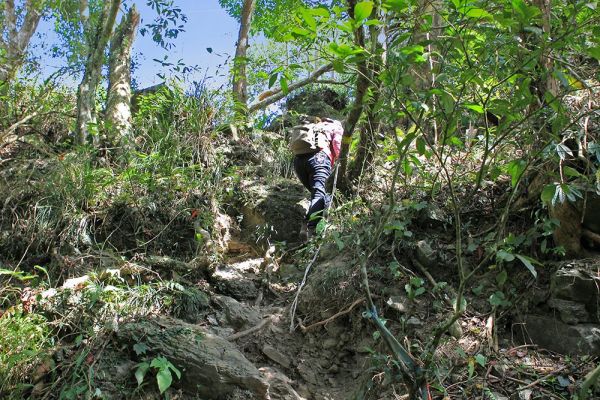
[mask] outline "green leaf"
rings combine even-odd
[[[382,4],[384,8],[389,9],[395,12],[401,12],[405,10],[407,6],[407,4],[406,0],[384,0],[383,4]]]
[[[579,172],[573,168],[568,166],[564,166],[563,169],[563,171],[566,176],[573,177],[578,177],[582,176],[580,172]]]
[[[537,272],[534,266],[533,267],[533,262],[538,263],[537,261],[529,257],[517,254],[515,256],[520,260],[536,279],[537,277]]]
[[[496,254],[497,259],[507,262],[510,262],[514,260],[515,258],[516,257],[512,254],[504,250],[499,250]]]
[[[596,59],[600,61],[600,46],[595,46],[597,47],[592,47],[587,49],[587,54]]]
[[[168,364],[168,368],[172,370],[176,375],[179,380],[181,378],[181,374],[180,370],[176,368],[173,364],[169,362]]]
[[[421,155],[425,154],[426,150],[426,145],[425,141],[423,137],[419,136],[416,140],[416,147],[419,154]]]
[[[318,7],[316,8],[310,9],[311,14],[315,16],[318,16],[324,18],[329,18],[330,16],[330,14],[326,7]]]
[[[465,104],[465,107],[472,110],[478,112],[476,113],[482,114],[484,113],[484,109],[482,106],[475,104]]]
[[[524,0],[512,0],[512,6],[515,11],[520,17],[525,18],[528,14],[528,7],[525,3]]]
[[[172,382],[172,375],[169,369],[163,369],[159,370],[156,376],[158,387],[161,394],[165,391],[171,386]]]
[[[561,160],[565,160],[567,156],[568,155],[572,157],[573,157],[573,154],[570,148],[565,145],[561,143],[560,143],[556,145],[556,151],[559,156]]]
[[[138,365],[138,366],[135,373],[135,377],[138,384],[139,387],[143,382],[145,376],[151,365],[147,362],[143,362],[139,364]]]
[[[492,18],[491,14],[485,10],[480,8],[470,8],[465,14],[466,17],[477,19],[483,19]]]
[[[317,22],[312,13],[307,9],[304,8],[299,11],[302,17],[302,18],[308,27],[313,31],[315,31],[317,26]]]
[[[476,363],[480,365],[481,367],[485,367],[486,361],[486,357],[481,354],[477,354],[474,358]]]
[[[496,281],[499,286],[501,287],[504,285],[507,280],[508,275],[506,271],[507,270],[502,270],[496,277]]]
[[[280,81],[281,88],[283,93],[287,95],[289,92],[288,84],[287,79],[283,76],[281,76]]]
[[[503,293],[499,291],[494,292],[489,298],[489,302],[492,306],[497,307],[503,305],[507,303],[505,298],[504,293]]]
[[[507,166],[507,171],[511,178],[511,184],[513,188],[514,188],[521,177],[525,169],[526,165],[525,160],[512,160]]]
[[[133,349],[137,355],[142,355],[146,353],[148,349],[148,347],[145,343],[141,342],[140,343],[136,343],[133,347]]]
[[[424,51],[424,46],[420,45],[412,45],[404,47],[401,49],[401,53],[408,55],[415,53],[422,54]]]
[[[269,79],[268,88],[270,88],[274,85],[277,80],[279,74],[277,73],[275,73],[271,75]]]
[[[374,5],[372,1],[363,1],[356,4],[354,10],[354,19],[357,21],[361,21],[367,18],[371,15],[373,9],[373,5]]]
[[[469,358],[468,363],[468,375],[469,379],[473,377],[475,366],[474,360],[473,358]]]
[[[557,185],[555,184],[547,184],[543,189],[541,194],[541,198],[542,202],[548,204],[551,202],[555,195]]]

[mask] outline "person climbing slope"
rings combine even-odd
[[[315,235],[317,225],[330,205],[331,197],[326,191],[326,181],[330,177],[333,166],[339,155],[343,131],[343,127],[340,121],[327,118],[322,119],[316,118],[312,121],[304,120],[302,125],[297,126],[292,129],[290,144],[290,148],[294,154],[294,170],[300,181],[311,192],[311,199],[307,214],[300,232],[302,239],[306,240]]]

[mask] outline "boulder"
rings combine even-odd
[[[280,365],[286,368],[290,368],[291,362],[289,358],[280,352],[272,346],[265,344],[262,349],[262,353],[268,358]]]
[[[258,289],[254,281],[258,279],[257,274],[263,259],[260,258],[246,260],[239,262],[219,265],[213,272],[211,276],[211,281],[214,285],[221,293],[225,293],[239,300],[248,300],[256,298],[258,294]]]
[[[436,259],[436,255],[434,251],[428,242],[424,240],[417,241],[416,254],[417,260],[424,266],[430,268],[435,267],[437,263]]]
[[[117,333],[118,340],[131,348],[137,343],[143,342],[148,348],[148,354],[165,357],[182,371],[181,380],[173,383],[187,393],[206,399],[223,400],[230,394],[241,389],[251,392],[259,398],[267,398],[268,384],[261,376],[256,367],[246,359],[242,353],[232,344],[226,340],[210,333],[202,327],[186,323],[172,318],[162,317],[125,323]]]
[[[592,322],[590,315],[586,309],[585,304],[579,303],[573,301],[553,298],[548,301],[548,305],[557,312],[560,317],[561,321],[567,324],[573,325],[581,323],[585,323]]]
[[[237,330],[239,329],[246,328],[257,325],[260,321],[260,316],[258,311],[254,308],[239,302],[233,298],[226,296],[218,295],[213,297],[213,300],[216,305],[223,310],[223,314],[225,325],[231,326]]]
[[[278,241],[285,241],[289,243],[298,241],[301,224],[305,216],[307,200],[310,193],[297,181],[288,180],[276,182],[264,182],[260,180],[245,180],[240,183],[239,193],[241,193],[238,203],[242,218],[241,225],[243,237],[264,245]]]
[[[598,315],[598,302],[600,302],[600,278],[594,272],[598,266],[580,266],[573,267],[564,267],[558,270],[552,278],[551,285],[551,290],[552,298],[566,300],[582,304],[584,305],[590,316],[592,322],[599,322]]]
[[[568,355],[583,355],[600,356],[600,325],[592,324],[568,325],[549,316],[527,315],[523,318],[524,328],[523,336],[526,342],[531,342],[549,350]]]

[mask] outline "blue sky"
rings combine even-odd
[[[145,87],[163,81],[155,75],[163,68],[151,59],[155,58],[162,59],[166,53],[174,61],[181,59],[187,65],[197,65],[200,69],[194,78],[199,79],[206,73],[210,76],[216,77],[216,84],[226,81],[227,69],[218,66],[226,62],[227,56],[235,54],[235,45],[239,28],[238,22],[227,14],[221,7],[217,0],[176,0],[176,3],[188,17],[184,32],[174,41],[175,47],[167,52],[155,44],[149,36],[138,36],[134,45],[134,53],[139,55],[141,64],[135,75],[140,87]],[[145,5],[145,1],[139,1],[137,3],[142,15],[142,25],[153,17],[152,11]],[[206,48],[212,48],[213,52],[209,53]],[[217,72],[224,76],[216,76]]]
[[[214,87],[227,82],[227,68],[221,66],[229,56],[235,54],[235,44],[239,27],[238,22],[227,14],[221,7],[217,0],[174,0],[188,18],[184,32],[174,41],[175,47],[167,51],[154,43],[149,35],[142,36],[138,33],[134,46],[133,53],[140,65],[133,75],[140,88],[163,82],[156,73],[165,72],[164,68],[152,59],[162,59],[167,54],[170,62],[175,62],[180,59],[188,66],[199,66],[199,71],[189,78],[199,80],[205,75],[212,77],[210,85]],[[53,32],[52,21],[42,21],[38,29],[39,36],[33,41],[32,45],[44,43],[48,45],[58,43],[56,36]],[[142,17],[141,26],[153,20],[154,13],[146,4],[146,0],[135,0]],[[48,56],[43,56],[41,62],[44,76],[51,73],[61,66],[61,60],[53,59]],[[213,49],[212,54],[207,51],[208,47]],[[41,50],[34,50],[39,55]]]

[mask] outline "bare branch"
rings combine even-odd
[[[41,11],[40,7],[35,5],[33,0],[26,0],[26,7],[27,11],[24,20],[23,24],[20,29],[17,35],[16,39],[16,43],[18,50],[20,53],[24,51],[36,29],[41,17]]]
[[[249,108],[250,113],[263,109],[285,97],[288,93],[283,93],[281,87],[265,92],[259,96],[259,101],[252,104]],[[319,68],[306,78],[288,85],[288,92],[291,92],[299,88],[307,85],[316,82],[318,78],[333,68],[333,64],[329,63]]]

